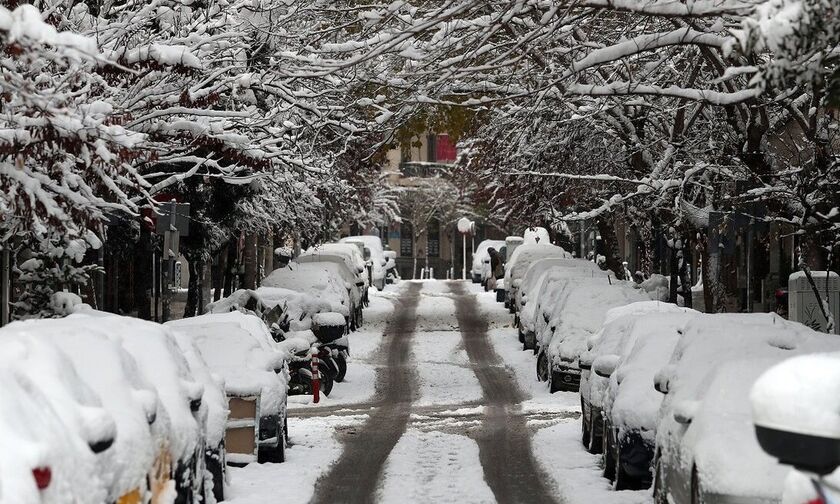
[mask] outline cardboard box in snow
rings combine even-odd
[[[789,304],[788,311],[790,320],[797,321],[818,331],[825,332],[826,328],[826,319],[823,315],[816,296],[804,272],[798,271],[789,276]],[[811,275],[822,299],[827,301],[831,313],[835,321],[834,334],[840,334],[838,324],[840,313],[840,275],[831,271],[828,276],[825,271],[812,271]]]

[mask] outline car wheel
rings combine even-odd
[[[621,460],[621,451],[620,447],[616,447],[615,464],[613,472],[615,479],[615,490],[627,490],[635,488],[635,483],[631,477],[623,470],[620,460]]]
[[[216,502],[220,502],[224,500],[225,491],[224,486],[225,479],[224,440],[215,450],[207,450],[205,459],[207,471],[212,475],[212,492]]]
[[[703,504],[702,493],[700,485],[699,476],[697,471],[696,466],[692,468],[691,481],[691,504]]]
[[[588,448],[590,440],[590,433],[583,415],[581,415],[581,424],[582,436],[581,441],[584,448]],[[582,412],[584,407],[581,407]]]
[[[347,363],[346,359],[343,355],[339,355],[335,360],[338,368],[337,374],[334,380],[339,383],[343,381],[346,375],[347,369]]]
[[[537,380],[543,382],[548,381],[549,378],[548,361],[547,357],[544,353],[540,353],[537,359],[536,368]]]
[[[291,442],[290,441],[288,426],[288,418],[284,416],[284,423],[283,428],[284,440],[287,445]]]
[[[615,478],[615,468],[616,462],[613,456],[613,448],[611,445],[611,438],[608,433],[607,427],[609,426],[605,425],[603,431],[603,453],[602,458],[604,467],[603,472],[604,477],[613,482]]]
[[[602,453],[605,441],[604,439],[603,432],[599,437],[596,433],[596,422],[602,422],[599,415],[594,418],[590,412],[590,422],[589,426],[590,430],[590,437],[588,449],[588,452],[592,454],[598,454]]]
[[[654,504],[667,504],[667,494],[662,476],[664,476],[662,466],[661,457],[657,454],[654,464],[654,475],[653,494]]]
[[[326,374],[321,374],[321,379],[320,390],[325,396],[329,396],[332,390],[334,383],[334,379],[330,376]]]
[[[559,391],[568,390],[563,387],[563,383],[559,378],[559,373],[549,372],[549,389],[552,394]]]

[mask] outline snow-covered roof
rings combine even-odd
[[[663,397],[653,386],[654,376],[658,370],[668,362],[679,339],[681,330],[689,320],[699,313],[693,310],[685,310],[668,313],[651,313],[641,316],[635,316],[631,331],[617,345],[613,353],[619,356],[619,363],[614,373],[609,379],[609,389],[603,404],[604,409],[613,419],[613,424],[623,431],[627,427],[635,429],[652,445],[655,440],[655,431],[659,410]]]

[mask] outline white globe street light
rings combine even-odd
[[[475,223],[466,217],[462,217],[462,218],[458,220],[457,225],[458,230],[462,235],[463,262],[462,263],[462,279],[466,279],[466,235],[474,233],[475,227]]]

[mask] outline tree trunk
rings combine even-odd
[[[197,315],[198,307],[201,303],[201,289],[204,267],[204,261],[198,257],[190,255],[186,256],[188,263],[188,268],[190,276],[188,287],[187,300],[183,316],[185,319]]]
[[[245,247],[243,260],[244,264],[244,271],[243,288],[248,289],[255,289],[257,286],[257,250],[258,242],[257,235],[253,233],[246,233],[245,238]]]
[[[233,283],[235,272],[238,249],[238,241],[236,238],[232,238],[228,243],[227,248],[227,256],[225,261],[224,278],[224,297],[230,296],[233,291]]]
[[[135,273],[134,292],[135,307],[137,311],[137,317],[146,320],[151,320],[152,316],[151,308],[152,296],[153,263],[152,258],[152,237],[150,232],[141,225],[139,241],[134,254],[134,269]]]
[[[201,315],[206,312],[206,306],[211,300],[212,296],[211,292],[212,274],[212,266],[211,261],[202,261],[203,265],[202,270],[202,275],[200,287],[200,295],[199,302],[197,306],[197,314]]]
[[[624,279],[624,268],[618,253],[617,238],[614,227],[611,222],[608,222],[604,219],[598,218],[597,223],[598,231],[601,237],[603,245],[603,254],[606,260],[606,269],[610,270],[615,274],[617,279]]]
[[[228,245],[225,245],[218,253],[218,258],[217,265],[214,269],[216,274],[212,274],[213,301],[221,300],[225,274],[226,276],[226,269],[228,249]]]

